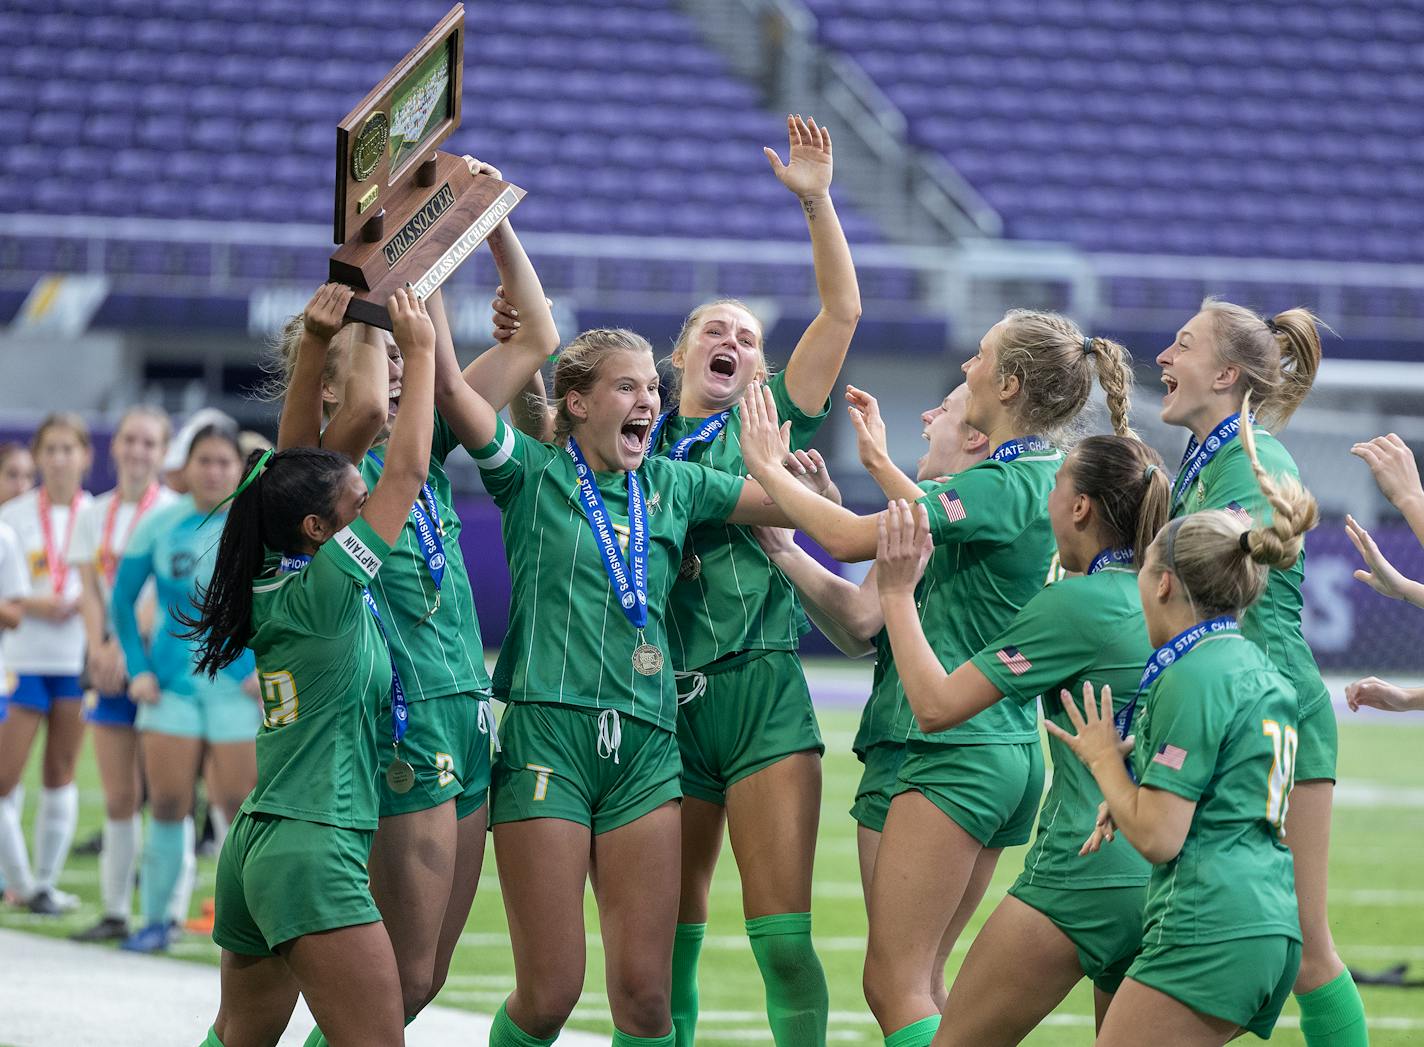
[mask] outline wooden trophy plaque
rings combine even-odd
[[[460,124],[465,26],[463,4],[456,4],[414,50],[408,53],[337,127],[334,241],[339,246],[330,259],[330,280],[355,288],[346,318],[390,330],[392,324],[384,303],[395,290],[409,282],[421,297],[428,297],[466,260],[525,195],[522,189],[489,176],[471,174],[463,158],[436,150]]]

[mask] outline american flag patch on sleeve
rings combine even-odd
[[[1173,770],[1181,770],[1188,751],[1169,744],[1162,744],[1153,758],[1151,762],[1165,766]]]
[[[938,498],[949,522],[958,522],[967,518],[967,513],[961,500],[954,489],[939,493]]]
[[[1246,526],[1250,527],[1254,526],[1254,522],[1251,516],[1239,502],[1231,501],[1225,508],[1226,511]]]
[[[1022,675],[1032,667],[1031,663],[1016,647],[1007,647],[997,652],[997,657],[1015,676]]]

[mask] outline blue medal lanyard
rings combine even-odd
[[[647,540],[647,524],[644,501],[636,470],[627,471],[629,535],[628,558],[624,559],[593,473],[575,440],[570,436],[565,449],[574,462],[578,485],[579,503],[592,530],[605,570],[625,616],[640,634],[646,626],[648,616],[646,566]]]
[[[1240,431],[1240,412],[1231,415],[1221,422],[1203,443],[1199,444],[1195,436],[1190,439],[1184,452],[1180,469],[1172,488],[1172,509],[1174,513],[1184,501],[1187,492],[1205,467],[1221,449],[1238,436]],[[1255,425],[1255,417],[1253,413],[1250,417],[1251,424]]]
[[[1134,556],[1132,547],[1109,547],[1098,553],[1089,566],[1086,572],[1087,575],[1092,575],[1106,568],[1113,567],[1131,566],[1134,562]]]
[[[446,564],[443,541],[443,526],[435,493],[428,482],[423,483],[421,496],[413,503],[410,513],[419,545],[435,590],[435,606],[417,621],[418,625],[430,619],[440,605],[442,583]],[[373,451],[368,451],[367,455],[383,472],[384,460]]]
[[[667,457],[676,461],[687,461],[692,445],[709,442],[717,437],[726,427],[732,410],[728,409],[708,418],[692,433],[677,441],[667,453]],[[671,412],[663,412],[655,422],[648,443],[648,455],[654,454],[660,434]]]
[[[1049,441],[1037,434],[1007,440],[993,451],[989,458],[1002,462],[1010,462],[1025,454],[1043,454],[1055,451],[1055,446]]]
[[[393,745],[399,746],[408,726],[408,705],[380,613],[368,588],[363,586],[362,591],[363,602],[371,614],[386,646],[391,665],[391,692]],[[279,566],[279,573],[288,573],[303,570],[311,561],[313,557],[303,554],[283,554]]]

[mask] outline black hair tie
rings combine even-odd
[[[1275,321],[1274,317],[1263,317],[1263,321],[1269,332],[1273,335],[1278,334],[1280,329]]]
[[[1251,532],[1249,530],[1241,533],[1239,539],[1239,545],[1241,550],[1249,555],[1251,551],[1249,541]]]

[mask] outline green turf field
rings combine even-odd
[[[1424,968],[1424,890],[1416,885],[1418,868],[1424,868],[1424,764],[1416,754],[1424,733],[1401,717],[1383,722],[1342,725],[1341,791],[1337,803],[1332,859],[1332,915],[1336,940],[1348,962],[1369,971],[1411,961]],[[832,1043],[881,1044],[859,989],[865,922],[858,877],[853,824],[847,814],[860,766],[848,752],[856,714],[837,711],[821,716],[829,749],[815,895],[815,933],[830,982]],[[702,969],[700,1044],[770,1043],[763,1014],[760,980],[743,933],[736,871],[728,848],[716,882]],[[491,1013],[514,984],[491,851],[479,896],[449,981],[437,1002]],[[1397,1047],[1424,1042],[1424,990],[1365,988],[1374,1047]],[[97,859],[72,857],[62,885],[87,902],[81,913],[60,919],[39,918],[9,910],[0,912],[0,926],[62,936],[97,916]],[[1027,1043],[1041,1047],[1090,1043],[1091,997],[1081,986]],[[602,982],[602,956],[595,936],[590,938],[587,989],[570,1025],[592,1031],[611,1032]],[[951,978],[971,937],[1016,874],[1022,858],[1022,849],[1006,852],[985,901],[951,961]],[[86,753],[81,772],[82,808],[80,840],[101,825],[101,799],[92,757]],[[216,963],[217,951],[211,942],[190,936],[173,954],[199,962]],[[1272,1042],[1301,1045],[1294,1004],[1289,1003]],[[197,901],[211,892],[213,861],[203,861]],[[28,825],[38,788],[32,773],[27,787]],[[596,916],[589,902],[589,932],[596,936]]]

